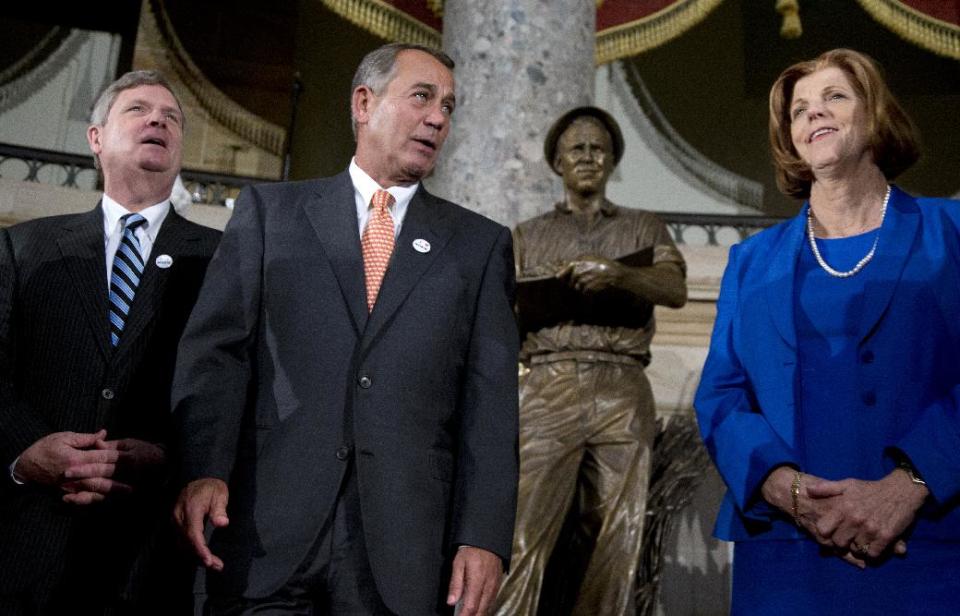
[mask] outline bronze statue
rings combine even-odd
[[[595,107],[580,107],[565,114],[554,123],[545,140],[544,152],[554,171],[563,178],[565,197],[552,211],[519,224],[513,235],[518,278],[518,315],[526,337],[521,348],[520,417],[520,449],[521,473],[512,565],[498,598],[498,615],[536,616],[546,566],[575,497],[579,513],[579,529],[593,546],[572,613],[594,616],[632,614],[635,582],[640,551],[655,422],[654,399],[644,370],[650,359],[650,344],[654,333],[653,304],[681,307],[686,301],[685,263],[663,223],[651,212],[618,206],[605,199],[606,183],[623,154],[624,142],[619,126],[609,114]]]

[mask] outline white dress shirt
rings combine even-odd
[[[120,220],[124,215],[133,213],[104,193],[101,203],[104,215],[104,230],[106,281],[109,289],[114,256],[122,240],[123,225]],[[145,218],[146,222],[134,230],[134,234],[139,242],[140,252],[144,262],[147,263],[154,243],[170,208],[170,203],[168,199],[137,212]]]
[[[395,202],[389,211],[394,222],[395,238],[399,236],[401,228],[409,203],[419,187],[419,181],[409,186],[394,186],[384,189],[356,164],[355,158],[352,158],[349,168],[349,172],[354,188],[355,200],[357,212],[359,232],[361,236],[369,218],[372,196],[379,190],[387,190],[394,198]]]

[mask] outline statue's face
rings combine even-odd
[[[603,125],[592,117],[582,117],[575,120],[562,134],[558,142],[556,158],[554,165],[555,170],[562,175],[565,187],[570,191],[578,194],[587,195],[602,191],[614,167],[614,156],[611,136]]]

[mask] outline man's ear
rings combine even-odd
[[[352,115],[357,124],[363,124],[367,123],[369,116],[372,111],[375,96],[372,90],[366,85],[359,85],[353,92],[351,102],[351,109]]]
[[[86,134],[88,143],[91,150],[94,154],[99,155],[102,149],[102,146],[100,142],[102,127],[98,125],[90,125],[87,130]]]
[[[557,174],[562,176],[561,155],[558,151],[555,155],[551,166]]]

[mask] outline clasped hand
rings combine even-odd
[[[842,559],[863,569],[868,561],[877,559],[889,550],[898,555],[906,554],[907,544],[901,537],[912,522],[928,493],[925,487],[914,484],[904,471],[895,470],[876,482],[853,479],[832,481],[807,474],[802,475],[797,511],[800,525],[820,544],[835,551]],[[762,489],[764,498],[793,517],[793,503],[790,489],[795,471],[786,467],[779,467],[769,476]]]
[[[570,262],[555,276],[559,278],[565,278],[578,291],[582,293],[592,293],[620,285],[624,274],[624,266],[618,262],[598,256],[586,255]]]
[[[77,505],[86,505],[104,500],[109,494],[128,493],[148,477],[158,475],[166,462],[165,451],[157,445],[137,439],[106,440],[106,429],[95,433],[58,432],[50,434],[38,440],[22,453],[14,470],[17,477],[31,483],[60,487],[64,492],[63,501]]]

